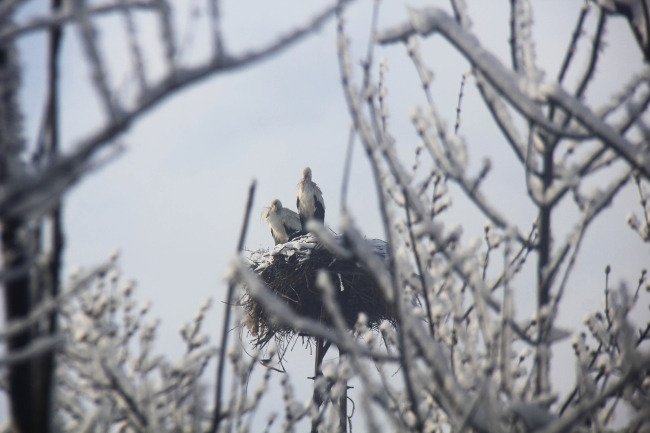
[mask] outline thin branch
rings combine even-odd
[[[474,202],[484,215],[488,217],[496,226],[502,229],[515,226],[508,221],[504,216],[500,214],[492,204],[487,202],[487,200],[481,192],[475,188],[475,180],[468,180],[459,169],[450,168],[451,163],[439,149],[440,147],[439,142],[433,134],[430,134],[426,128],[427,122],[423,114],[419,111],[413,116],[413,120],[414,125],[419,135],[422,139],[427,149],[440,168],[446,175],[457,183],[465,194]],[[521,243],[526,243],[526,237],[517,230],[517,238]]]
[[[556,85],[550,85],[546,87],[546,94],[549,99],[562,107],[571,115],[596,134],[603,142],[603,144],[610,148],[629,163],[633,167],[638,169],[646,178],[650,179],[650,154],[644,148],[633,144],[627,140],[617,131],[611,126],[600,120],[591,110],[569,95]]]
[[[646,355],[639,355],[634,366],[626,371],[614,382],[609,385],[602,394],[589,399],[586,399],[575,407],[567,410],[564,416],[553,422],[546,427],[537,431],[540,433],[562,433],[568,431],[573,427],[591,411],[604,403],[608,398],[619,393],[638,372],[650,366],[650,356]]]
[[[234,280],[229,283],[226,297],[224,317],[222,325],[221,345],[217,365],[215,392],[215,403],[210,432],[216,433],[220,423],[223,418],[221,411],[221,404],[223,381],[223,374],[225,363],[225,356],[227,349],[228,332],[232,308],[231,303],[235,287]],[[236,252],[239,254],[242,251],[244,244],[254,197],[256,184],[254,179],[249,188],[248,197]]]
[[[566,250],[571,249],[572,253],[557,293],[553,300],[554,310],[558,308],[560,302],[570,274],[576,259],[577,253],[586,230],[589,225],[602,210],[610,205],[616,195],[629,180],[632,174],[632,170],[627,169],[612,182],[607,191],[599,192],[599,196],[590,202],[583,213],[582,218],[579,225],[570,236],[570,239],[561,250]],[[547,278],[551,278],[560,266],[563,260],[556,260],[547,274]],[[562,254],[561,257],[566,257],[566,254]]]
[[[17,4],[19,0],[4,0],[0,5],[0,20],[3,21],[3,25],[8,17],[9,13],[10,15],[14,10],[14,8]]]
[[[120,371],[115,369],[107,363],[109,362],[102,358],[100,363],[104,372],[110,381],[112,389],[114,389],[126,403],[129,409],[134,415],[141,427],[145,428],[149,426],[149,421],[147,417],[140,409],[140,407],[136,401],[136,397],[126,389],[128,385],[120,373]]]
[[[62,25],[76,20],[76,12],[68,6],[61,9],[53,14],[41,17],[34,17],[30,18],[23,24],[15,24],[4,26],[0,34],[0,43],[32,32]],[[95,6],[89,7],[85,10],[88,16],[96,16],[116,11],[125,8],[133,9],[152,10],[156,5],[153,0],[117,0]]]
[[[165,50],[164,50],[167,63],[167,67],[171,70],[169,74],[173,76],[176,68],[176,57],[177,51],[175,34],[173,24],[172,26],[171,6],[167,0],[155,0],[158,12],[158,16],[160,23],[161,37]]]
[[[604,32],[607,16],[601,8],[595,37],[593,43],[587,67],[580,80],[575,95],[576,99],[581,99],[585,92],[588,85],[592,80],[598,60],[601,49],[602,40]]]
[[[582,35],[584,22],[587,15],[590,10],[589,2],[585,0],[581,9],[579,17],[577,21],[576,26],[572,34],[572,38],[566,52],[562,65],[558,74],[558,82],[562,83],[576,51],[577,44],[580,37]]]
[[[340,213],[347,212],[347,194],[352,163],[354,147],[354,143],[356,135],[356,132],[353,125],[351,125],[348,140],[346,155],[343,174],[343,179],[341,185]]]
[[[639,88],[644,84],[646,84],[646,89],[650,79],[650,70],[646,69],[640,73],[632,76],[628,82],[621,87],[623,88],[610,97],[610,102],[595,110],[596,114],[603,119],[610,115],[627,102],[629,104]]]
[[[477,68],[481,71],[496,89],[505,97],[525,116],[532,122],[554,134],[569,138],[583,139],[587,137],[559,127],[547,120],[538,104],[526,94],[527,90],[531,83],[521,77],[516,76],[502,65],[496,57],[481,47],[477,39],[457,24],[455,20],[439,9],[429,8],[411,14],[411,21],[388,29],[380,33],[377,38],[380,43],[387,44],[403,41],[417,32],[425,36],[435,32],[440,32]],[[569,95],[556,84],[546,83],[538,88],[538,95],[560,106],[592,132],[633,166],[643,173],[644,177],[650,178],[650,154],[642,153],[631,143],[619,134],[610,126],[600,120],[591,110]]]
[[[335,291],[329,275],[326,271],[321,270],[318,274],[316,283],[322,294],[323,305],[332,321],[339,337],[345,342],[345,346],[351,347],[351,351],[344,349],[345,353],[349,354],[349,358],[355,367],[357,373],[367,389],[380,404],[386,408],[390,408],[390,404],[387,393],[382,392],[376,387],[371,385],[372,383],[364,365],[361,363],[362,355],[357,344],[354,344],[352,337],[348,332],[342,314],[334,296]],[[395,415],[392,411],[385,412],[393,422],[396,422]]]
[[[523,74],[529,79],[534,81],[538,79],[538,73],[534,64],[535,60],[534,46],[532,39],[532,15],[531,6],[528,0],[511,0],[511,49],[514,62],[514,68],[519,74]]]
[[[425,271],[423,267],[417,247],[418,246],[413,231],[411,218],[411,214],[409,209],[408,198],[405,193],[406,204],[407,224],[411,246],[417,266],[423,293],[430,334],[432,337],[435,335],[434,330],[433,318],[431,312],[431,307],[429,297],[430,290],[429,289],[429,284],[427,284]]]
[[[413,379],[410,374],[411,370],[411,361],[407,345],[406,331],[402,325],[398,329],[398,338],[400,358],[405,368],[402,370],[407,392],[411,405],[411,410],[415,417],[417,430],[421,429],[423,425],[423,420],[419,410],[417,396],[415,391]],[[374,150],[370,150],[366,145],[366,151],[372,168],[375,181],[385,235],[388,243],[392,249],[396,248],[390,223],[387,206],[383,189],[381,185],[379,166]],[[349,54],[342,19],[339,19],[338,38],[339,64],[344,83],[350,83],[351,72],[349,68]],[[395,259],[395,250],[389,257],[391,272],[391,287],[393,294],[394,309],[398,322],[403,323],[401,320],[404,315],[403,299],[400,291]],[[370,109],[374,135],[380,143],[387,140],[385,128],[385,123],[380,127],[381,122],[373,102],[372,95],[367,95],[368,108]],[[364,71],[364,90],[368,87],[370,80],[369,66]],[[356,117],[352,116],[358,131],[360,126]],[[376,25],[376,11],[373,20],[373,25]]]
[[[576,139],[585,139],[589,137],[574,131],[560,129],[554,124],[548,121],[537,102],[533,101],[528,95],[530,89],[533,85],[529,80],[517,75],[503,66],[497,57],[483,48],[476,37],[458,25],[454,19],[441,9],[431,8],[411,11],[410,21],[385,30],[377,35],[377,42],[385,45],[405,41],[410,37],[416,34],[427,36],[433,33],[439,32],[455,46],[470,62],[473,66],[481,71],[495,88],[513,104],[522,114],[541,127],[553,133]]]
[[[515,18],[516,14],[516,0],[510,0],[510,36],[509,40],[510,48],[510,54],[512,66],[513,70],[517,71],[519,68],[516,40],[517,32],[517,23]]]
[[[13,183],[0,186],[0,218],[13,213],[19,208],[24,212],[24,206],[33,206],[42,204],[32,199],[41,191],[48,190],[46,196],[51,198],[51,185],[65,184],[59,194],[65,192],[66,188],[84,172],[84,166],[89,159],[123,133],[138,119],[155,106],[181,89],[219,72],[224,72],[248,66],[262,60],[287,48],[318,28],[333,15],[338,6],[333,6],[326,9],[306,24],[265,47],[235,56],[225,54],[201,66],[190,68],[178,68],[174,75],[167,77],[144,94],[135,108],[117,113],[115,120],[80,142],[72,152],[57,159],[35,175],[26,175],[13,179]]]
[[[97,29],[86,9],[85,3],[80,0],[75,0],[72,2],[75,19],[79,27],[81,42],[91,70],[91,74],[94,87],[98,94],[106,115],[110,120],[111,123],[117,121],[117,115],[121,110],[117,105],[112,91],[109,84],[109,78],[107,74],[107,69],[101,55],[98,44],[98,34]]]
[[[457,136],[460,127],[461,111],[461,105],[463,94],[464,87],[468,73],[467,72],[462,74],[460,89],[458,97],[458,101],[456,111],[456,120],[454,128],[454,132]]]
[[[140,44],[137,37],[137,31],[135,22],[132,11],[128,6],[127,0],[119,0],[122,6],[121,11],[125,21],[128,35],[129,48],[134,66],[134,74],[140,86],[140,95],[148,91],[148,86],[146,78],[145,65]]]
[[[526,144],[521,138],[508,109],[501,96],[479,71],[474,71],[477,86],[485,103],[486,103],[493,117],[503,134],[505,136],[520,162],[524,162],[526,153]]]
[[[224,49],[223,37],[222,32],[221,25],[220,0],[208,0],[208,6],[211,20],[210,20],[212,35],[212,43],[213,57],[217,58],[223,53]]]

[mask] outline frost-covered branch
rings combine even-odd
[[[605,431],[623,403],[633,412],[627,427],[641,430],[650,424],[647,411],[650,325],[636,326],[631,318],[647,282],[643,271],[632,297],[623,286],[612,291],[606,278],[604,309],[587,314],[585,333],[574,329],[575,389],[560,403],[549,379],[552,348],[571,333],[554,325],[567,292],[576,286],[571,277],[588,228],[614,200],[632,175],[642,204],[642,217],[631,215],[627,222],[647,242],[650,210],[647,178],[650,171],[644,118],[650,101],[647,70],[632,78],[602,109],[592,110],[582,97],[594,91],[593,71],[607,37],[602,17],[576,97],[559,87],[574,59],[590,5],[582,8],[556,84],[540,82],[544,66],[535,63],[532,1],[511,0],[513,71],[500,63],[470,32],[471,21],[464,0],[452,0],[454,18],[436,9],[411,10],[409,22],[374,36],[380,12],[377,2],[370,18],[370,41],[361,64],[362,77],[355,81],[353,56],[344,25],[342,2],[325,10],[296,30],[253,51],[233,55],[225,45],[219,0],[208,1],[210,54],[198,64],[183,63],[183,46],[176,38],[173,10],[167,1],[122,0],[101,6],[75,2],[46,18],[0,29],[0,43],[54,25],[76,24],[84,38],[86,56],[107,122],[64,154],[41,159],[39,165],[25,169],[20,131],[8,107],[0,104],[0,120],[15,129],[0,129],[8,176],[0,178],[0,217],[3,221],[3,278],[12,284],[42,269],[33,244],[18,236],[20,228],[41,217],[82,175],[106,161],[105,150],[148,110],[190,84],[214,74],[242,68],[286,48],[339,12],[337,47],[344,96],[352,120],[341,198],[340,236],[314,220],[305,227],[309,233],[250,256],[248,263],[240,256],[248,218],[228,274],[228,291],[219,341],[212,345],[204,321],[212,302],[202,302],[195,317],[179,329],[183,349],[170,358],[155,352],[159,321],[149,319],[149,304],[135,300],[133,283],[121,276],[116,259],[71,280],[66,289],[12,318],[0,335],[10,349],[0,362],[5,371],[54,351],[57,362],[55,388],[56,428],[61,431],[295,431],[310,423],[313,432],[359,428],[347,411],[347,384],[354,380],[353,398],[368,431],[437,432],[441,431],[516,432]],[[500,199],[487,200],[484,182],[491,174],[489,159],[473,174],[467,169],[470,151],[478,144],[447,130],[445,118],[436,108],[433,75],[419,54],[418,38],[439,31],[469,62],[483,100],[523,168],[528,194],[522,193],[522,205],[530,202],[539,214],[528,233],[520,231]],[[387,60],[375,61],[376,43],[405,42],[427,104],[412,111],[410,118],[419,136],[413,165],[403,162],[401,140],[390,128]],[[366,240],[345,198],[355,138],[361,142],[371,168],[385,240]],[[113,10],[125,24],[131,71],[138,88],[130,102],[116,98],[95,20]],[[339,360],[318,362],[308,401],[299,401],[295,387],[306,385],[293,375],[286,356],[300,338],[310,349],[315,339],[320,349],[337,346]],[[477,213],[487,216],[483,239],[466,240],[462,229],[444,222],[456,191],[447,189],[447,181],[457,184]],[[157,20],[165,72],[158,82],[147,76],[147,47],[137,38],[139,13],[148,14]],[[60,317],[59,331],[13,345],[55,311]],[[556,231],[558,207],[564,205],[577,207],[573,230],[561,235]],[[283,293],[277,271],[283,266],[294,271],[306,289],[289,284]],[[528,320],[515,307],[521,297],[537,295],[537,309]],[[538,272],[537,284],[522,283],[519,275],[531,269]],[[315,312],[295,305],[307,291]],[[626,161],[619,174],[606,167],[621,159]],[[363,277],[367,298],[353,298],[351,293],[360,291]],[[321,253],[309,274],[301,266]],[[291,337],[284,338],[263,329],[278,329]],[[228,338],[234,324],[241,338]],[[206,379],[213,366],[216,362],[216,379]],[[341,277],[343,263],[351,278]],[[518,123],[512,107],[525,119]],[[369,314],[376,305],[381,314]]]
[[[111,118],[107,124],[78,143],[72,151],[59,157],[34,174],[23,175],[0,187],[0,216],[11,214],[18,209],[22,212],[31,211],[44,205],[42,195],[50,198],[60,195],[86,171],[88,164],[100,150],[109,145],[149,110],[176,92],[196,82],[212,75],[245,67],[262,60],[290,46],[321,26],[341,6],[337,5],[327,8],[303,25],[261,48],[255,49],[236,55],[225,52],[221,52],[197,67],[184,67],[178,66],[157,84],[145,89],[134,107],[115,109],[113,95],[104,84],[102,69],[98,59],[92,60],[95,67],[95,76],[105,105],[110,106]],[[89,53],[94,52],[92,42],[87,42]],[[88,17],[90,11],[86,11],[81,17]],[[52,185],[60,185],[53,189]]]
[[[417,33],[426,36],[436,32],[442,33],[472,64],[485,75],[486,79],[524,115],[532,122],[552,133],[571,138],[582,135],[568,130],[563,130],[547,120],[535,100],[549,101],[560,106],[620,155],[630,164],[641,171],[646,178],[650,178],[650,154],[641,151],[623,137],[617,134],[612,127],[603,122],[589,109],[568,94],[557,85],[550,83],[538,85],[521,77],[516,76],[501,64],[497,58],[483,48],[475,37],[461,27],[442,10],[431,8],[411,13],[410,21],[378,33],[377,41],[386,44],[402,41]]]
[[[519,73],[524,75],[529,79],[534,81],[538,79],[538,73],[536,69],[535,62],[534,42],[532,36],[532,9],[529,0],[511,0],[511,37],[510,41],[513,61],[513,69]]]

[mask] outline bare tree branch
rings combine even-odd
[[[629,142],[614,131],[612,127],[600,121],[593,112],[565,92],[556,84],[546,83],[538,87],[527,80],[515,76],[502,65],[498,59],[481,47],[477,39],[463,29],[443,11],[438,9],[427,9],[411,15],[411,21],[379,33],[377,40],[385,45],[404,40],[415,33],[419,33],[425,36],[435,32],[440,32],[477,68],[482,72],[495,88],[531,121],[552,133],[561,135],[568,138],[580,137],[581,135],[559,129],[545,118],[540,108],[531,97],[539,98],[555,103],[563,108],[619,154],[634,167],[640,170],[646,178],[650,178],[650,155],[640,152]]]

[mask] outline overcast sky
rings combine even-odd
[[[258,215],[276,197],[288,207],[294,207],[296,186],[303,166],[310,166],[326,201],[326,223],[337,230],[340,186],[350,120],[341,89],[335,45],[335,26],[332,20],[324,28],[279,55],[241,71],[214,76],[166,100],[137,123],[121,139],[127,150],[123,156],[73,189],[64,202],[66,245],[65,270],[74,265],[89,266],[105,260],[116,246],[122,251],[120,264],[126,275],[138,281],[137,298],[153,302],[152,315],[162,318],[157,349],[174,359],[182,348],[177,329],[191,319],[203,299],[210,296],[215,302],[206,324],[215,345],[218,339],[225,286],[221,278],[235,249],[248,187],[253,177],[259,183],[245,247],[251,250],[273,246],[273,240]],[[559,320],[565,327],[578,328],[585,313],[600,307],[603,294],[605,265],[612,264],[612,281],[626,280],[633,286],[642,268],[648,266],[649,249],[624,223],[628,211],[640,211],[635,185],[629,183],[613,204],[589,230]],[[485,156],[490,156],[493,169],[485,184],[487,197],[526,232],[536,215],[526,196],[523,172],[487,111],[470,76],[466,84],[460,133],[467,139],[471,167],[475,172]],[[222,12],[226,46],[234,52],[265,44],[280,33],[304,22],[329,2],[225,0]],[[76,31],[66,30],[61,58],[61,118],[63,147],[68,149],[100,124],[100,109],[90,85]],[[410,166],[418,139],[406,115],[411,107],[426,103],[415,72],[402,45],[377,49],[376,56],[387,58],[390,125],[405,165]],[[546,0],[532,2],[538,64],[549,80],[556,76],[582,1]],[[605,51],[588,102],[603,103],[628,77],[642,69],[638,48],[624,19],[612,18],[607,27]],[[439,35],[422,42],[424,58],[434,72],[433,93],[439,112],[453,125],[461,77],[470,67]],[[20,42],[24,78],[21,96],[27,141],[34,142],[44,104],[44,37],[31,35]],[[474,30],[484,46],[510,66],[508,1],[468,0]],[[357,142],[348,201],[356,221],[369,238],[383,238],[370,170]],[[192,0],[174,2],[178,37],[186,40],[184,58],[193,62],[207,53],[204,16],[196,22],[187,21],[190,6],[205,14],[204,3]],[[129,93],[128,60],[121,19],[102,19],[103,51],[113,66],[111,81]],[[346,13],[354,60],[364,57],[368,37],[372,0],[358,0]],[[455,189],[451,187],[453,206],[444,221],[464,226],[463,242],[482,234],[484,219]],[[301,395],[308,396],[313,358],[298,344],[288,362]],[[533,258],[529,270],[517,278],[518,319],[531,317],[535,296]],[[428,3],[449,9],[446,1],[385,1],[380,13],[380,28],[405,20],[407,3],[415,8]],[[554,385],[564,392],[573,385],[572,357],[567,343],[554,354],[564,367],[554,369]],[[160,74],[155,23],[141,16],[141,32],[153,54],[148,57],[152,79]],[[554,221],[560,242],[577,221],[568,207]],[[580,62],[567,81],[570,86],[585,62]],[[648,311],[642,307],[634,315],[644,322]],[[594,13],[588,20],[588,35],[594,34]],[[21,16],[36,12],[39,5],[31,5]]]

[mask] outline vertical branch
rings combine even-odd
[[[601,10],[600,13],[596,33],[594,37],[592,48],[587,67],[580,81],[575,95],[578,100],[583,96],[585,91],[593,76],[599,56],[602,45],[602,41],[604,33],[605,25],[607,16],[605,12]]]
[[[322,371],[321,371],[323,359],[329,348],[331,343],[324,341],[324,339],[320,337],[315,337],[316,345],[314,364],[314,387],[312,400],[316,409],[315,413],[318,413],[318,411],[323,402],[322,396],[317,387],[317,381],[320,376],[322,376]],[[311,431],[313,433],[317,433],[321,420],[321,416],[316,416],[312,418]]]
[[[208,3],[211,21],[213,59],[218,59],[222,56],[223,52],[223,38],[221,28],[221,18],[220,13],[219,0],[209,0]]]
[[[531,30],[532,26],[532,19],[531,6],[528,0],[511,0],[511,39],[510,39],[513,67],[515,71],[534,80],[538,80],[535,64],[535,56]]]
[[[62,209],[59,201],[41,222],[38,229],[46,242],[37,246],[47,257],[47,267],[42,278],[36,278],[37,289],[33,301],[34,305],[57,297],[60,284],[60,275],[64,243],[64,237],[62,225]],[[59,150],[58,111],[58,79],[59,75],[58,61],[62,35],[62,30],[61,26],[56,25],[49,28],[48,55],[48,93],[44,134],[44,154],[46,162],[54,160]],[[48,432],[52,429],[52,408],[55,366],[54,352],[47,352],[40,358],[34,359],[32,373],[34,382],[33,425],[35,431]],[[57,313],[54,309],[46,318],[46,322],[42,328],[49,335],[55,334],[57,329]],[[61,8],[61,0],[51,0],[51,9],[54,14]],[[34,329],[35,334],[39,329]]]
[[[582,29],[584,24],[585,19],[590,9],[589,4],[586,0],[581,9],[580,15],[576,24],[576,26],[572,35],[572,38],[566,53],[561,67],[558,76],[558,82],[561,84],[570,65],[576,50],[577,43],[582,33]]]
[[[588,1],[584,1],[583,5],[570,42],[557,78],[558,83],[562,83],[575,54],[578,41],[581,35],[582,35],[585,19],[590,9]],[[555,116],[555,104],[550,104],[548,119],[553,120]]]
[[[351,125],[349,135],[347,147],[345,163],[344,167],[343,178],[341,187],[340,210],[341,213],[347,213],[347,195],[352,162],[353,156],[354,147],[354,143],[356,135],[356,131],[353,124]]]
[[[516,28],[516,0],[510,0],[510,40],[509,38],[511,58],[513,70],[518,71],[519,69],[517,51],[516,37],[517,33]]]
[[[538,205],[539,234],[537,276],[537,307],[539,326],[539,335],[535,366],[536,370],[535,379],[535,395],[540,394],[548,390],[549,384],[548,380],[550,356],[548,352],[549,348],[544,333],[546,327],[544,323],[545,317],[544,311],[550,300],[550,291],[551,279],[547,277],[552,247],[551,218],[554,205],[544,202]],[[551,186],[553,181],[553,156],[554,146],[547,141],[542,156],[542,181],[544,195]],[[535,134],[531,123],[531,135]]]
[[[232,307],[231,303],[236,283],[232,280],[229,284],[224,309],[225,309],[222,327],[221,344],[217,366],[215,393],[215,405],[213,411],[212,424],[209,432],[215,433],[222,419],[221,407],[223,380],[223,373],[225,362],[225,355],[227,347],[228,331]],[[247,203],[237,248],[238,254],[243,248],[254,196],[257,181],[253,180],[249,188]]]
[[[458,102],[456,110],[456,120],[454,128],[454,132],[456,136],[457,135],[460,127],[461,111],[461,106],[463,95],[464,86],[467,78],[468,72],[464,72],[462,76],[461,84],[458,98]]]
[[[501,319],[502,323],[501,330],[501,354],[500,358],[501,366],[501,391],[506,393],[509,398],[512,391],[512,378],[510,370],[510,353],[512,349],[512,330],[510,326],[514,314],[513,305],[512,290],[510,286],[511,268],[511,263],[510,259],[511,251],[511,239],[507,237],[504,248],[504,272],[503,276],[504,288],[503,306]]]
[[[349,108],[354,121],[355,127],[360,133],[372,170],[376,192],[378,197],[379,207],[386,239],[391,248],[396,247],[388,211],[388,206],[382,182],[379,160],[374,150],[366,140],[370,140],[372,135],[367,125],[363,125],[359,114],[360,102],[351,80],[351,76],[348,45],[344,30],[342,18],[339,13],[339,23],[337,28],[339,63],[345,93]],[[408,352],[407,330],[401,325],[398,329],[398,342],[401,361],[403,365],[402,372],[412,411],[416,419],[417,429],[421,429],[423,421],[419,412],[418,401],[411,375],[412,371],[410,356]],[[407,324],[404,320],[404,309],[402,295],[399,289],[399,278],[394,252],[389,257],[389,266],[391,273],[391,282],[396,320],[400,323]],[[381,148],[388,138],[379,126],[380,122],[377,118],[377,111],[373,101],[372,94],[369,94],[366,101],[371,114],[375,136]],[[364,68],[364,83],[369,83],[369,68]]]
[[[20,155],[23,150],[22,131],[22,118],[18,106],[18,89],[20,82],[16,48],[12,39],[0,44],[0,184],[8,184],[22,169]],[[24,234],[25,221],[21,216],[7,217],[0,222],[2,249],[2,260],[4,271],[11,276],[4,281],[5,321],[19,320],[29,315],[30,305],[30,279],[26,267],[29,261]],[[30,363],[27,359],[9,366],[7,377],[12,427],[18,432],[30,431],[32,416],[31,403],[32,395]],[[30,328],[11,335],[7,340],[8,353],[16,352],[27,347],[31,341]],[[0,18],[0,28],[12,26],[10,14]],[[0,6],[8,5],[8,0],[0,0]]]
[[[4,268],[8,270],[23,270],[18,275],[7,280],[4,285],[5,301],[5,318],[6,322],[23,319],[29,314],[31,301],[30,296],[30,283],[29,274],[24,268],[29,261],[26,247],[21,236],[25,223],[22,218],[15,217],[2,220],[2,257]],[[8,375],[9,395],[12,423],[17,432],[21,433],[31,431],[32,411],[31,407],[32,399],[32,387],[30,361],[27,360],[10,365]],[[28,328],[9,337],[7,343],[9,354],[27,347],[31,340],[30,329]]]
[[[18,108],[18,94],[17,90],[20,84],[20,73],[17,63],[17,55],[13,40],[0,42],[0,147],[0,162],[0,181],[4,183],[8,182],[11,176],[22,169],[19,156],[23,149],[22,126],[22,115]],[[5,16],[0,18],[0,28],[10,28],[13,24],[12,20]],[[0,0],[0,8],[12,2],[10,0]]]
[[[377,30],[380,0],[374,0],[373,12],[370,30],[370,34],[366,57],[362,64],[364,72],[364,80],[361,89],[362,94],[367,90],[370,83],[370,69],[372,66],[373,60],[374,46],[376,34],[376,28]]]
[[[347,433],[348,427],[347,404],[348,397],[347,392],[347,380],[342,379],[342,383],[343,389],[342,393],[339,399],[339,433]],[[339,365],[342,365],[345,361],[345,351],[339,348]]]
[[[160,18],[161,32],[161,39],[162,39],[165,51],[165,55],[168,65],[167,65],[173,72],[176,68],[176,64],[175,60],[177,51],[171,16],[171,6],[167,0],[157,0]]]
[[[92,78],[94,86],[100,97],[106,116],[112,121],[116,121],[118,113],[108,79],[107,70],[103,60],[101,54],[98,44],[98,34],[96,26],[92,23],[92,18],[88,13],[86,3],[80,0],[73,1],[75,17],[79,26],[81,42],[90,65]]]
[[[413,224],[410,209],[409,201],[407,192],[405,190],[403,194],[405,198],[405,206],[407,218],[407,224],[409,235],[411,242],[414,256],[418,270],[424,298],[427,318],[429,325],[429,329],[431,337],[434,338],[435,334],[434,329],[433,318],[431,312],[431,307],[429,297],[429,288],[426,283],[425,274],[417,247],[416,240],[413,232],[412,225]]]
[[[583,97],[588,85],[591,81],[595,72],[596,66],[599,58],[599,54],[602,46],[602,41],[604,33],[606,20],[607,17],[604,11],[600,9],[599,19],[591,50],[587,67],[582,76],[579,82],[575,95],[578,100]],[[575,38],[580,35],[574,34],[569,51],[557,82],[561,83],[566,71],[564,67],[568,65],[571,59],[572,51],[576,42]],[[551,121],[555,118],[555,111],[556,107],[555,103],[551,103],[548,116]],[[584,8],[575,31],[581,31],[582,23],[586,14],[586,10]],[[562,128],[566,128],[572,120],[572,116],[568,115],[561,121]],[[552,139],[550,147],[554,148],[562,138],[560,134]]]
[[[455,20],[464,28],[469,29],[472,23],[467,12],[467,6],[465,0],[451,0],[452,10],[453,8]]]
[[[535,63],[536,57],[532,33],[533,20],[532,15],[532,7],[529,0],[518,0],[520,11],[520,22],[519,26],[521,31],[521,40],[522,62],[524,66],[526,75],[534,80],[539,80],[537,76],[538,72]]]
[[[549,280],[545,278],[546,267],[549,263],[552,246],[551,227],[551,216],[552,206],[546,203],[540,203],[538,216],[539,220],[538,267],[537,271],[538,281],[538,308],[548,303],[549,297],[549,288],[546,283]],[[542,170],[541,177],[544,194],[550,187],[553,180],[553,150],[547,142],[542,154]],[[535,134],[534,127],[531,123],[531,141]],[[534,146],[528,145],[531,153]]]
[[[546,321],[551,319],[548,307],[550,299],[550,288],[552,280],[548,274],[550,270],[549,264],[552,248],[551,217],[552,211],[555,206],[554,202],[539,203],[539,211],[540,235],[538,247],[538,317],[539,325],[538,344],[535,361],[535,394],[545,393],[549,389],[550,347],[547,338],[549,327]],[[601,8],[599,19],[587,68],[580,81],[576,93],[576,98],[580,99],[584,94],[588,85],[592,80],[602,43],[606,19],[606,15]],[[541,177],[544,194],[552,186],[554,174],[553,165],[554,150],[562,137],[558,136],[546,139],[542,159],[542,173]],[[567,116],[562,123],[565,128],[571,120],[571,116]],[[581,28],[583,17],[582,12],[578,22],[577,30]],[[554,106],[549,112],[550,120],[554,114]],[[576,36],[575,32],[571,45],[573,47]],[[567,59],[571,59],[567,53]]]
[[[144,62],[141,47],[137,38],[137,30],[135,21],[131,10],[126,4],[126,0],[120,0],[122,7],[122,12],[125,21],[128,34],[129,46],[133,63],[134,63],[134,71],[140,87],[141,96],[147,91],[147,86]]]

